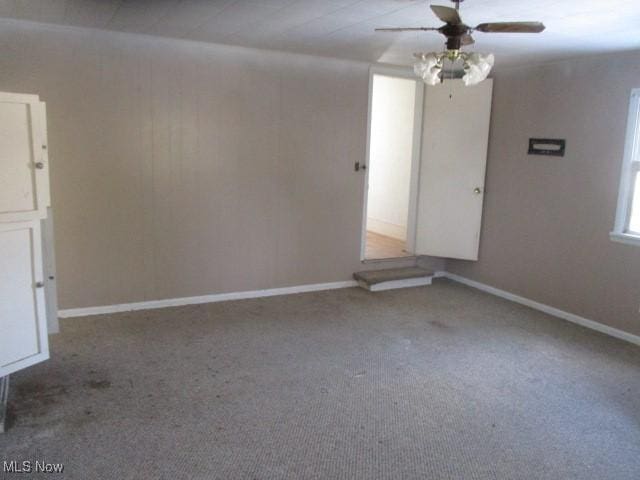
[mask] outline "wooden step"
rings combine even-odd
[[[360,286],[370,291],[380,291],[401,288],[430,285],[433,277],[433,273],[420,267],[407,267],[403,268],[396,268],[356,272],[353,276]]]

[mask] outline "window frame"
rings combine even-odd
[[[640,246],[640,232],[630,232],[629,227],[634,191],[636,175],[640,175],[640,88],[632,90],[630,98],[626,134],[624,157],[622,165],[614,229],[610,234],[610,240]]]

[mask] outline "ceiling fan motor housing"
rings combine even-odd
[[[470,32],[470,28],[466,25],[462,24],[447,24],[439,29],[439,32],[444,35],[447,39],[446,45],[448,50],[459,50],[462,46],[462,37]]]

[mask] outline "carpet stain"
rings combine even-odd
[[[8,428],[16,424],[17,419],[21,417],[32,418],[37,418],[46,416],[53,406],[59,403],[62,399],[68,395],[67,387],[62,385],[49,385],[36,381],[18,384],[15,388],[13,398],[8,402],[7,423]]]
[[[39,400],[46,403],[51,401],[58,396],[67,394],[67,388],[62,385],[48,385],[38,382],[25,382],[20,384],[16,388],[16,398],[20,400]]]
[[[84,385],[90,389],[99,390],[103,390],[107,389],[111,387],[111,382],[107,380],[90,380],[84,383]]]
[[[451,329],[452,327],[441,322],[437,320],[432,320],[434,321],[429,321],[428,323],[433,326],[440,329],[447,330]]]

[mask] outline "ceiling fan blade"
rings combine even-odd
[[[393,32],[414,31],[435,31],[439,30],[438,28],[428,27],[399,27],[395,28],[376,28],[375,31],[384,32]]]
[[[470,34],[466,34],[461,37],[461,43],[463,46],[470,45],[474,44],[476,42]]]
[[[434,5],[430,5],[433,12],[438,18],[444,22],[449,24],[456,25],[462,24],[462,21],[457,10],[453,8],[444,6]]]
[[[483,23],[474,28],[474,30],[487,33],[539,33],[545,30],[545,25],[540,22],[496,22],[494,23]]]

